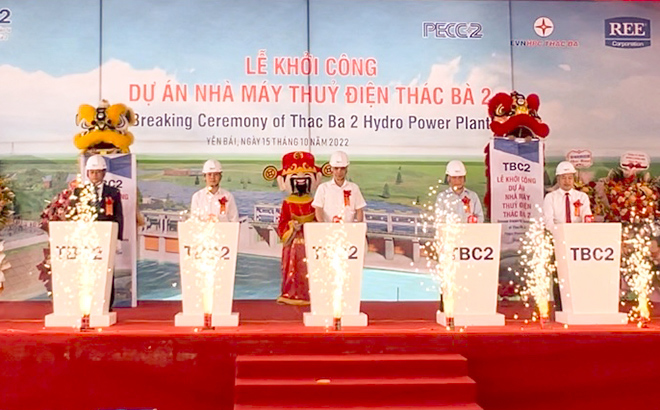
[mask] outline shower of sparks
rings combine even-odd
[[[100,240],[94,225],[98,216],[98,210],[96,205],[100,199],[97,195],[97,190],[93,184],[83,184],[78,181],[79,189],[76,196],[72,194],[71,199],[73,204],[67,211],[66,219],[76,223],[74,230],[65,241],[74,245],[74,250],[75,258],[79,263],[77,272],[78,292],[77,290],[79,308],[83,316],[89,316],[92,309],[94,289],[97,280],[102,280],[106,272],[102,265],[98,263],[99,256],[102,250],[99,244]],[[72,295],[77,293],[71,291]]]
[[[649,300],[649,296],[652,291],[653,265],[651,259],[651,239],[653,223],[652,220],[642,219],[629,224],[624,224],[622,237],[623,247],[621,265],[621,272],[628,285],[632,291],[637,297],[637,305],[633,307],[629,313],[629,320],[641,323],[650,320]]]
[[[336,319],[340,319],[343,311],[343,306],[344,292],[347,281],[348,272],[349,244],[345,227],[342,220],[340,223],[341,229],[334,230],[328,239],[326,247],[327,256],[326,261],[328,266],[327,267],[332,274],[332,294],[333,316]]]
[[[201,302],[205,314],[213,314],[214,296],[219,285],[218,279],[222,266],[221,262],[228,252],[228,250],[223,249],[220,239],[216,234],[215,224],[218,219],[210,216],[194,213],[189,220],[193,225],[191,230],[194,234],[190,244],[189,257],[193,258],[194,273],[196,285],[201,291],[202,298]]]
[[[337,218],[332,226],[340,229],[331,229],[326,235],[325,240],[322,246],[314,247],[315,256],[312,256],[320,262],[314,270],[308,275],[316,281],[322,281],[320,288],[322,293],[330,296],[330,301],[332,305],[333,323],[327,323],[327,326],[335,326],[336,330],[341,330],[341,319],[344,312],[345,296],[349,291],[349,268],[348,261],[356,255],[351,255],[358,249],[351,245],[348,239],[347,226],[344,222],[344,218]],[[340,215],[346,215],[345,208]]]
[[[459,244],[461,233],[463,229],[460,223],[460,216],[451,210],[452,206],[449,199],[445,199],[440,205],[435,202],[439,187],[429,187],[429,204],[425,205],[420,216],[423,233],[433,234],[433,238],[426,241],[423,245],[427,260],[427,266],[441,290],[444,311],[448,324],[454,317],[454,303],[457,292],[456,275],[460,262],[455,258],[455,250]]]
[[[522,284],[519,292],[527,306],[532,298],[538,308],[538,312],[542,324],[549,316],[550,283],[556,268],[555,264],[551,262],[554,252],[554,248],[552,235],[546,229],[542,217],[530,219],[530,224],[525,236],[520,238],[521,242],[521,249],[518,251],[520,255],[520,263],[522,270],[521,274],[516,273],[521,279]],[[535,313],[533,319],[536,319]]]

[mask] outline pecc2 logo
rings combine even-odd
[[[428,38],[431,34],[436,38],[445,39],[443,38],[454,39],[481,39],[483,36],[482,32],[483,28],[481,24],[476,22],[427,22],[422,22],[422,34],[423,38]]]
[[[636,17],[619,17],[605,20],[605,42],[606,46],[617,48],[639,48],[651,46],[651,24],[650,20]]]
[[[0,24],[10,24],[11,22],[11,18],[10,20],[11,14],[11,10],[6,8],[2,8],[4,9],[0,9]]]
[[[12,22],[11,18],[12,14],[11,10],[7,8],[0,8],[0,41],[8,41],[11,34],[12,30],[11,24]]]

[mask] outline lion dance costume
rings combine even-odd
[[[291,305],[309,305],[309,290],[305,252],[304,236],[302,227],[305,223],[315,221],[314,209],[311,204],[313,200],[312,193],[320,183],[321,175],[329,175],[329,168],[327,164],[322,168],[316,167],[314,156],[307,152],[297,151],[285,154],[282,159],[282,169],[278,170],[272,165],[265,168],[263,174],[264,178],[269,181],[277,179],[280,190],[290,193],[283,201],[277,229],[278,234],[283,243],[281,264],[282,280],[281,294],[276,302]]]

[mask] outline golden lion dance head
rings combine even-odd
[[[128,127],[136,124],[136,117],[133,110],[122,104],[110,105],[106,100],[102,100],[97,108],[86,104],[81,105],[76,116],[76,125],[80,125],[83,130],[74,136],[74,143],[76,147],[84,152],[109,154],[107,153],[129,153],[129,147],[133,142],[133,134],[128,131]]]

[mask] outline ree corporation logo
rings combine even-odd
[[[481,39],[483,36],[482,30],[483,28],[481,24],[477,22],[422,22],[422,34],[423,38],[429,38],[431,35],[439,39]]]
[[[619,17],[605,20],[605,45],[610,47],[619,48],[639,48],[651,46],[651,25],[650,20],[636,17]]]

